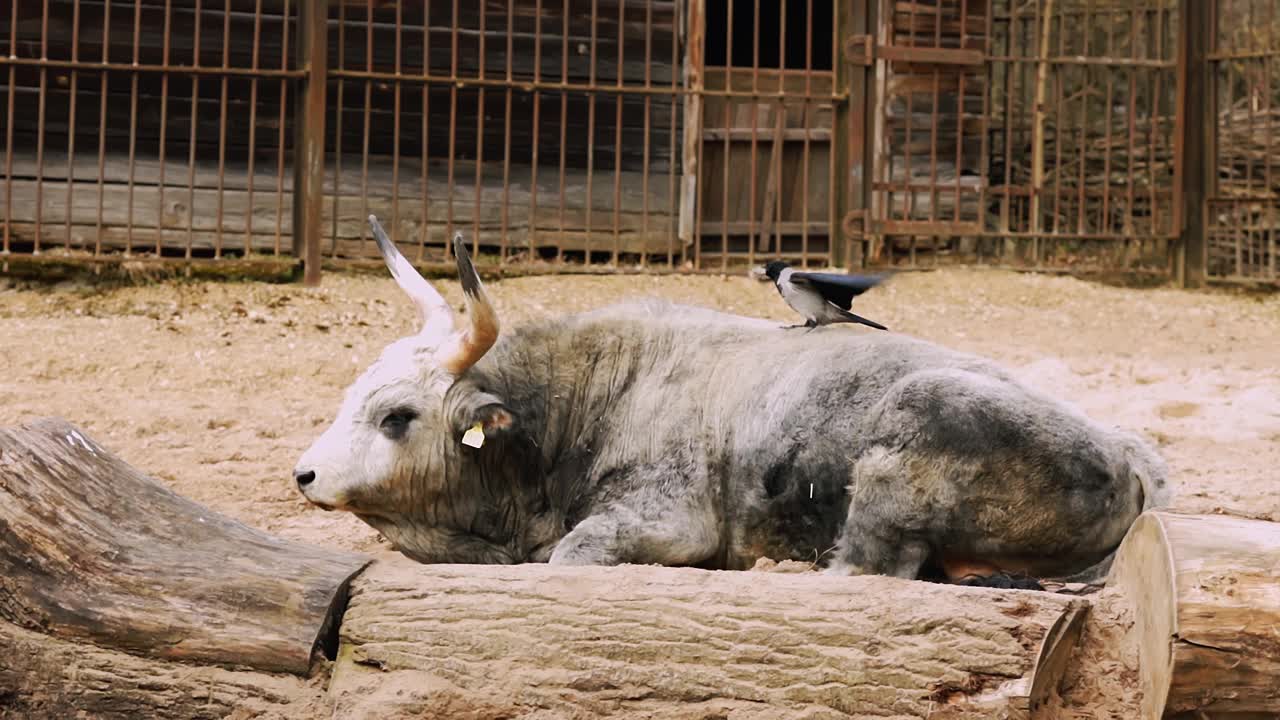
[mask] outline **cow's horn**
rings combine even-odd
[[[419,310],[422,328],[419,334],[430,337],[438,337],[447,335],[453,331],[455,323],[453,310],[446,301],[416,270],[391,241],[374,215],[370,215],[368,219],[379,250],[387,266],[396,282],[411,298]]]
[[[499,334],[499,321],[496,311],[490,302],[464,243],[461,233],[457,233],[452,241],[467,309],[467,321],[463,328],[454,334],[454,338],[441,352],[441,364],[453,374],[460,374],[473,365],[493,346]]]

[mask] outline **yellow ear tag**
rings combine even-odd
[[[462,444],[478,449],[481,448],[485,440],[482,423],[477,422],[473,427],[466,431],[462,439]]]

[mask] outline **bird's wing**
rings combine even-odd
[[[846,311],[850,309],[854,297],[880,284],[886,278],[882,276],[864,275],[850,275],[831,273],[793,272],[790,276],[790,281],[798,285],[810,287],[816,291],[826,300]]]

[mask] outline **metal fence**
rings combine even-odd
[[[0,97],[4,103],[3,259],[59,254],[200,262],[263,257],[305,266],[314,281],[322,264],[375,257],[365,218],[376,213],[411,259],[447,261],[449,236],[461,230],[483,263],[726,270],[777,257],[805,265],[922,266],[959,262],[1069,269],[1112,269],[1244,282],[1275,281],[1276,196],[1269,149],[1277,115],[1275,0],[495,0],[482,3],[334,0],[10,0],[0,12]]]
[[[7,42],[5,65],[4,192],[3,252],[40,252],[58,245],[99,254],[109,251],[186,257],[250,252],[280,254],[289,251],[291,83],[299,76],[292,59],[293,22],[288,6],[203,6],[199,3],[23,2],[11,2],[0,34]]]
[[[1276,233],[1280,232],[1280,164],[1272,160],[1280,145],[1275,136],[1280,130],[1280,1],[1273,0],[1217,0],[1203,10],[1209,46],[1204,108],[1208,111],[1202,145],[1195,149],[1207,156],[1204,192],[1208,198],[1203,263],[1208,277],[1237,282],[1278,282]]]

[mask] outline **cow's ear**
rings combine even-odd
[[[460,397],[451,414],[451,423],[457,433],[465,433],[479,427],[487,438],[492,438],[501,433],[509,430],[515,425],[515,417],[500,397],[488,392],[473,390]]]

